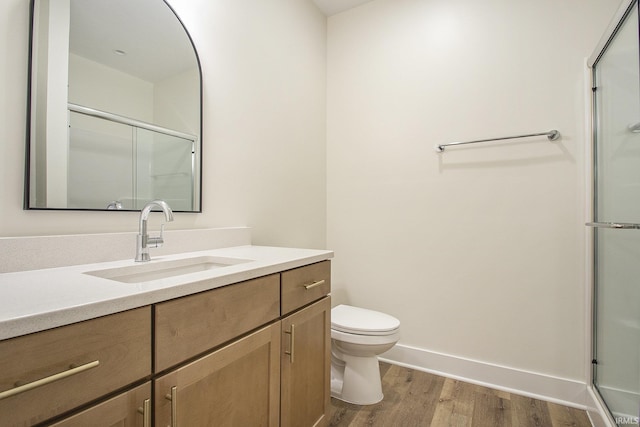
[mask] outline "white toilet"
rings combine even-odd
[[[399,320],[392,316],[378,312],[346,305],[338,305],[331,310],[331,329],[332,349],[331,364],[331,396],[346,402],[361,405],[366,405],[378,403],[383,399],[379,366],[377,356],[393,347],[399,339]]]

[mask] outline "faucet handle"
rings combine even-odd
[[[147,241],[147,246],[150,247],[159,248],[157,247],[162,247],[164,242],[163,237],[164,228],[165,224],[163,222],[161,225],[160,235],[157,237],[149,237]]]

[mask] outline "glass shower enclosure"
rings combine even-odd
[[[618,426],[638,426],[640,413],[640,52],[638,14],[638,0],[627,2],[619,15],[620,20],[592,64],[594,145],[593,222],[586,224],[593,228],[594,255],[593,356],[593,384]]]
[[[163,199],[176,211],[191,211],[196,209],[196,137],[112,114],[74,105],[69,111],[67,167],[68,171],[66,208],[79,209],[110,209],[141,210],[150,200]]]

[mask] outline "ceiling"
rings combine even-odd
[[[313,0],[316,5],[328,16],[336,14],[363,4],[373,0]]]
[[[193,48],[184,28],[171,10],[163,1],[157,0],[71,0],[70,51],[78,55],[150,82],[157,82],[196,66],[197,62]],[[122,51],[119,55],[114,51]]]

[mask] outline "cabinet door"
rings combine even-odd
[[[281,426],[286,427],[299,427],[322,426],[328,425],[330,410],[330,299],[328,296],[314,304],[287,317],[282,320],[281,408]]]
[[[155,397],[156,425],[176,427],[245,426],[279,426],[280,323],[276,322],[168,374],[157,379],[155,383]]]
[[[102,403],[94,406],[78,414],[51,425],[53,427],[119,426],[126,427],[151,427],[151,383],[149,382],[136,388],[121,394]]]

